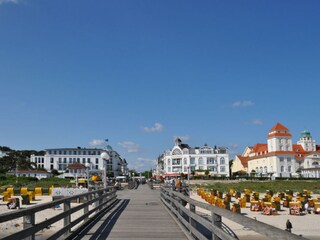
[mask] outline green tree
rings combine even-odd
[[[57,169],[52,169],[51,171],[51,175],[52,173],[55,177],[56,176],[60,174]]]

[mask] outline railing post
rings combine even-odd
[[[101,198],[100,197],[104,194],[105,190],[106,189],[99,191],[98,196],[99,196],[99,204],[98,202],[99,206],[99,211],[103,210],[102,209],[102,205],[104,201],[104,200],[105,199]]]
[[[31,227],[35,225],[35,213],[30,214],[32,215],[27,215],[23,217],[23,229],[26,229]],[[27,240],[34,240],[35,238],[35,234],[32,234],[32,235],[24,239]]]
[[[212,224],[217,227],[221,229],[222,223],[222,217],[219,215],[214,213],[213,209],[211,212],[212,220]],[[221,240],[221,238],[219,238],[213,231],[212,233],[212,240]]]
[[[192,228],[191,227],[195,228],[196,228],[196,222],[190,215],[189,217],[189,225],[191,226],[190,228],[189,226],[189,231],[191,235],[192,236],[193,236],[192,232]],[[196,213],[196,206],[193,204],[189,203],[189,208],[192,213]]]
[[[66,212],[70,210],[71,208],[71,204],[70,200],[68,200],[64,202],[64,212]],[[64,227],[68,226],[69,225],[71,221],[71,217],[70,214],[66,214],[68,215],[64,218]],[[72,229],[68,228],[65,233],[65,235],[69,235],[71,230]]]
[[[91,194],[88,193],[85,198],[85,202],[87,202],[91,200]],[[84,208],[84,214],[88,213],[89,209],[89,205],[86,205]],[[89,216],[86,216],[86,219],[85,217],[84,222],[87,222],[89,220]]]

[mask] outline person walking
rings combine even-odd
[[[289,218],[286,223],[286,231],[291,232],[292,226],[292,224],[289,220]]]

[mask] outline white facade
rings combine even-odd
[[[186,144],[182,144],[180,139],[176,139],[176,144],[171,150],[167,150],[162,156],[162,161],[158,161],[158,163],[163,161],[163,168],[161,170],[157,167],[158,171],[163,171],[164,176],[171,176],[178,175],[182,173],[187,174],[198,170],[202,171],[209,170],[209,175],[214,176],[229,176],[229,155],[227,152],[227,148],[219,147],[211,147],[207,146],[191,148]]]
[[[299,176],[298,170],[300,169],[303,177],[319,176],[317,167],[320,163],[320,159],[319,146],[317,146],[315,140],[312,139],[310,132],[306,131],[302,132],[300,139],[296,144],[292,144],[292,137],[288,128],[279,123],[277,123],[269,132],[267,140],[267,144],[257,144],[254,146],[246,149],[250,149],[248,156],[248,174],[255,172],[257,176],[290,177],[295,177]],[[312,173],[312,167],[314,171]]]
[[[107,175],[115,177],[119,175],[128,175],[127,163],[125,159],[121,159],[119,154],[115,151],[109,146],[105,149],[87,148],[63,148],[45,149],[45,156],[39,156],[31,155],[31,162],[34,162],[38,168],[43,168],[50,172],[51,170],[55,169],[62,173],[64,173],[68,169],[68,165],[74,163],[80,163],[86,166],[89,166],[90,170],[104,171],[102,170],[106,169]],[[100,157],[102,152],[107,152],[110,157],[110,160],[104,160]]]

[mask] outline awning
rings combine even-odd
[[[162,174],[163,177],[179,177],[182,176],[178,173],[169,173],[171,174],[167,173],[169,174]]]

